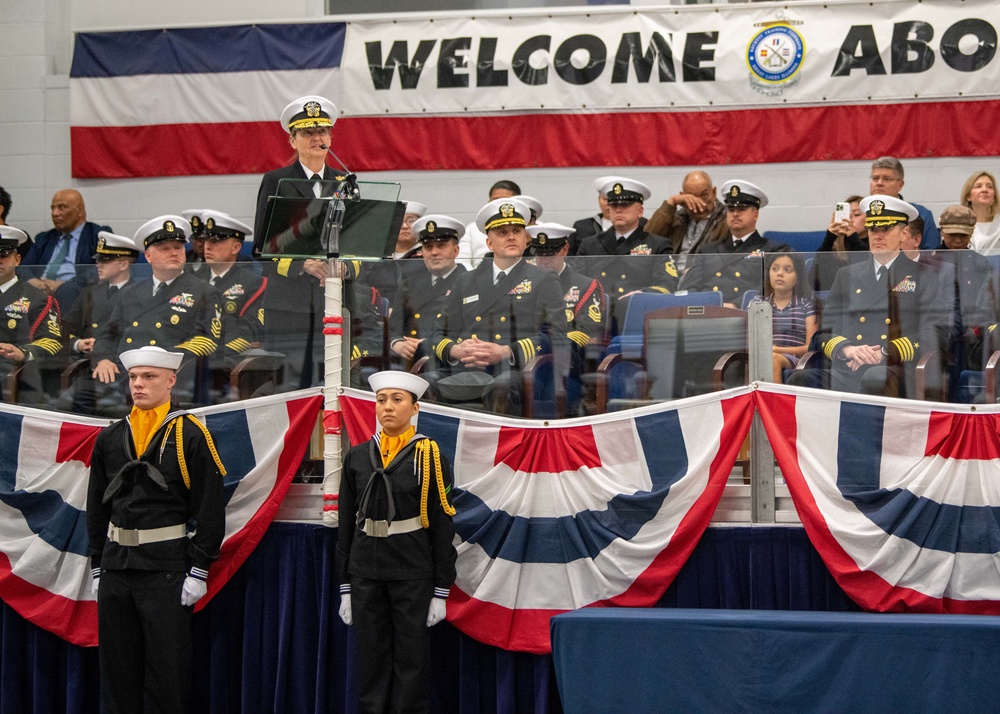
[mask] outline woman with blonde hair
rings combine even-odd
[[[995,177],[988,171],[980,171],[971,175],[962,188],[961,204],[970,208],[975,212],[977,223],[970,242],[970,248],[981,253],[1000,249],[1000,198],[997,194]]]

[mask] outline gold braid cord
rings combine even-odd
[[[444,482],[440,451],[437,443],[429,439],[425,439],[416,445],[417,455],[417,465],[422,477],[421,484],[420,517],[422,528],[429,528],[428,506],[429,488],[429,474],[431,470],[432,453],[437,490],[440,502],[445,513],[449,516],[455,516],[456,510],[448,502]]]
[[[183,448],[183,417],[179,417],[174,420],[175,426],[175,437],[178,463],[180,467],[183,480],[187,488],[190,489],[190,476],[187,466]],[[187,414],[186,417],[200,429],[206,440],[209,450],[221,476],[226,476],[226,470],[219,456],[210,433],[203,424],[190,414]]]

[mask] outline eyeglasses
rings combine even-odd
[[[883,175],[871,175],[869,178],[872,183],[881,183],[898,182],[902,181],[902,179],[893,175],[881,174]]]

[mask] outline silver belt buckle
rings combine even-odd
[[[371,537],[384,538],[388,537],[389,531],[389,525],[388,521],[382,520],[378,520],[366,519],[364,528],[365,534]]]
[[[123,529],[118,527],[113,527],[113,539],[120,545],[128,547],[139,546],[139,534],[138,530]]]

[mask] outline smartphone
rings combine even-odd
[[[834,222],[849,221],[851,212],[849,203],[839,202],[836,205],[834,215]]]

